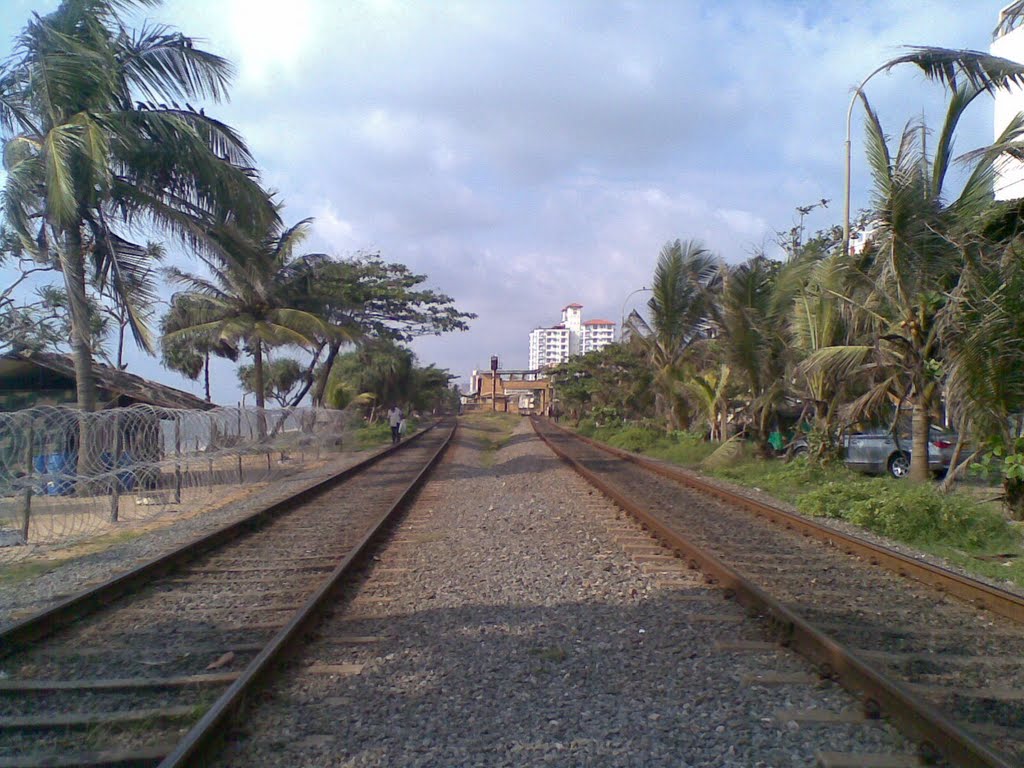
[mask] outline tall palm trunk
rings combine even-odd
[[[328,354],[323,367],[323,372],[315,384],[311,398],[312,403],[314,407],[323,407],[324,399],[328,382],[334,363],[337,358],[340,351],[341,343],[337,341],[331,341],[328,350]]]
[[[267,428],[265,411],[263,356],[262,349],[262,341],[257,338],[253,347],[254,376],[255,398],[258,411],[257,420],[259,435],[261,440],[265,438],[267,434]]]
[[[923,395],[918,398],[913,407],[912,416],[912,451],[910,471],[910,479],[915,482],[925,482],[929,479],[928,454],[930,423],[930,415],[927,402]]]
[[[206,402],[212,402],[211,398],[210,383],[210,353],[208,349],[204,353],[204,376],[205,398]]]
[[[96,411],[97,396],[91,347],[89,314],[81,236],[79,230],[75,228],[65,233],[63,250],[60,255],[60,261],[69,303],[71,326],[71,343],[76,379],[76,388],[78,407],[85,412]]]
[[[72,355],[75,372],[78,408],[83,414],[95,411],[97,404],[96,382],[94,373],[91,346],[89,315],[81,235],[77,227],[66,232],[60,258],[61,266],[70,309]],[[78,443],[76,463],[76,473],[79,478],[87,478],[96,471],[94,456],[99,457],[91,422],[83,415],[78,422]],[[82,479],[76,486],[76,492],[82,495],[92,493],[92,487]]]
[[[262,345],[261,341],[257,339],[253,347],[254,375],[255,400],[257,408],[262,409],[265,407],[265,393]]]

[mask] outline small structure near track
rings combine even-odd
[[[0,412],[8,412],[45,405],[63,405],[74,406],[76,402],[76,378],[73,360],[68,355],[24,349],[0,355]],[[104,409],[137,405],[147,405],[173,409],[210,410],[216,406],[191,394],[100,363],[93,363],[93,374],[97,382],[99,408]]]
[[[547,414],[551,406],[553,395],[553,388],[550,378],[538,370],[499,370],[493,371],[473,370],[471,378],[471,391],[462,398],[463,409],[467,411],[492,411],[523,414]]]

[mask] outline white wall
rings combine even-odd
[[[995,197],[999,200],[1009,200],[1024,197],[1024,163],[1010,158],[1001,158],[997,165],[997,174],[995,182]],[[1024,111],[1024,90],[1015,86],[1009,90],[1000,90],[996,92],[994,100],[994,138],[998,138],[1009,123],[1018,113]],[[994,55],[1024,63],[1024,26],[1020,26],[992,42],[990,52]]]

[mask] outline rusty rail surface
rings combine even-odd
[[[681,534],[585,467],[549,439],[540,427],[538,418],[531,417],[534,430],[550,449],[590,483],[707,575],[708,579],[724,588],[727,596],[770,617],[781,641],[816,664],[822,676],[835,680],[862,699],[866,711],[871,715],[884,714],[900,725],[904,732],[919,741],[921,754],[926,757],[941,755],[955,764],[967,767],[1013,768],[1013,764],[962,728],[938,709],[864,661],[847,648],[786,607],[713,555],[692,544]],[[689,475],[604,445],[559,427],[546,420],[548,426],[566,436],[627,460],[696,489],[750,509],[753,504],[776,514],[788,525],[793,515],[701,482]],[[829,530],[830,538],[838,539],[836,532]]]
[[[223,690],[184,736],[162,745],[75,753],[30,755],[28,761],[18,757],[0,759],[2,765],[115,765],[180,766],[209,764],[227,730],[252,692],[280,667],[286,655],[300,647],[303,638],[323,611],[334,605],[337,592],[372,550],[384,530],[394,521],[426,479],[452,441],[457,425],[437,422],[399,444],[377,450],[362,462],[321,480],[310,482],[293,494],[235,522],[206,535],[47,610],[14,625],[0,635],[0,657],[17,651],[37,649],[39,640],[144,589],[160,577],[188,567],[194,560],[265,526],[306,502],[314,502],[320,495],[415,442],[422,444],[422,437],[436,428],[448,429],[435,444],[427,443],[423,462],[411,467],[412,479],[407,476],[385,509],[375,512],[349,549],[339,556],[330,573],[304,593],[299,607],[262,647]],[[125,683],[118,679],[106,683]]]
[[[200,556],[207,553],[249,531],[257,529],[291,508],[376,464],[380,459],[416,440],[437,425],[433,424],[418,432],[402,443],[379,449],[362,461],[326,478],[309,484],[287,497],[139,565],[132,569],[62,601],[50,608],[19,621],[0,631],[0,659],[26,648],[36,641],[98,610],[119,598],[140,588],[154,579],[180,568]]]
[[[287,624],[249,664],[238,679],[214,703],[202,718],[181,740],[175,750],[160,763],[158,768],[185,768],[185,766],[206,765],[213,756],[231,720],[242,708],[246,697],[275,671],[279,661],[301,641],[304,631],[313,624],[321,612],[334,604],[333,596],[344,580],[363,559],[387,524],[392,521],[424,482],[449,445],[458,427],[454,424],[446,438],[422,469],[401,494],[398,500],[376,520],[368,531]]]
[[[807,518],[704,481],[697,474],[606,445],[548,421],[550,426],[596,448],[629,461],[650,471],[731,504],[742,507],[758,516],[819,540],[850,555],[857,555],[876,565],[932,587],[971,604],[1024,624],[1024,597],[1014,593],[924,561],[915,560],[893,549],[815,522]]]

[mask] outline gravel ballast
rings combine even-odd
[[[822,750],[908,754],[913,747],[882,721],[809,725],[788,714],[798,710],[856,713],[857,700],[831,683],[818,681],[804,660],[778,647],[730,649],[729,642],[766,640],[761,624],[676,560],[551,455],[523,420],[506,446],[493,454],[492,439],[477,420],[463,424],[459,440],[390,541],[381,550],[361,586],[354,587],[310,643],[230,736],[220,765],[302,766],[577,765],[612,766],[811,766]],[[765,675],[794,675],[789,683],[756,682]]]
[[[295,493],[302,487],[335,474],[365,458],[370,451],[335,456],[321,466],[301,472],[258,489],[241,499],[211,511],[189,516],[164,526],[156,519],[142,524],[147,528],[157,527],[128,540],[82,556],[73,557],[39,576],[0,588],[0,629],[18,619],[44,609],[60,600],[113,577],[203,535],[253,513],[260,509]],[[137,526],[128,522],[123,525],[125,532],[132,532]],[[234,490],[226,485],[224,492],[229,495]]]

